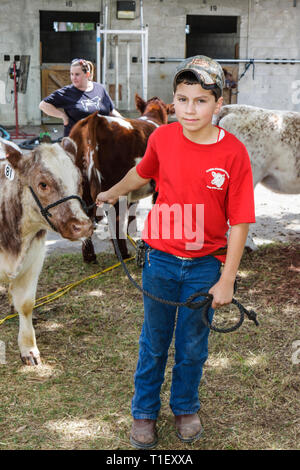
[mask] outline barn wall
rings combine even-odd
[[[294,8],[294,0],[198,0],[173,1],[165,0],[154,0],[150,2],[146,0],[144,4],[144,23],[149,24],[149,56],[162,57],[185,57],[185,27],[187,15],[228,15],[240,17],[240,58],[289,58],[300,59],[300,0]],[[255,64],[254,80],[252,74],[252,65],[239,83],[238,102],[271,108],[286,109],[300,111],[300,64],[291,65],[273,64]],[[149,63],[149,96],[158,95],[169,101],[173,98],[170,83],[170,79],[176,67],[177,63],[153,64]],[[125,24],[139,26],[139,19],[134,24],[129,21],[123,21],[125,29]],[[240,76],[244,70],[244,63],[238,67]],[[113,20],[113,28],[122,22]],[[156,21],[151,20],[155,17]]]
[[[14,96],[10,93],[13,89],[13,81],[8,76],[8,70],[13,61],[14,55],[30,55],[30,65],[27,88],[26,94],[18,93],[19,125],[32,124],[40,124],[41,120],[41,113],[38,107],[41,97],[40,47],[40,37],[39,10],[74,11],[100,11],[101,0],[73,0],[70,2],[66,0],[19,0],[12,2],[9,0],[0,0],[0,90],[0,125],[14,125],[15,121],[14,100]],[[4,61],[4,55],[10,55],[10,62]],[[65,6],[71,4],[71,7]]]
[[[144,23],[149,25],[149,56],[154,57],[185,58],[185,28],[187,15],[231,15],[240,17],[240,58],[291,58],[300,59],[300,1],[296,2],[296,8],[293,0],[184,0],[144,0]],[[14,125],[15,119],[12,94],[13,82],[8,76],[8,69],[15,54],[30,54],[31,60],[27,90],[26,94],[19,94],[19,124],[39,124],[41,115],[38,106],[41,97],[40,78],[40,53],[39,10],[63,10],[82,11],[83,0],[64,1],[60,0],[19,0],[13,3],[8,0],[1,0],[0,31],[0,125]],[[239,83],[238,102],[271,108],[286,109],[300,111],[300,64],[295,65],[255,64],[254,80],[251,66]],[[171,79],[177,63],[149,63],[149,82],[148,97],[158,95],[168,102],[172,101]],[[139,4],[137,0],[137,18],[133,20],[116,20],[116,0],[111,0],[110,5],[109,27],[123,29],[135,29],[140,27]],[[119,79],[122,86],[122,98],[119,108],[126,108],[126,92],[125,49],[121,47],[120,65],[123,73]],[[131,88],[132,94],[136,91],[142,94],[140,74],[140,63],[131,64],[132,71]],[[101,11],[102,0],[84,0],[84,11]],[[112,45],[109,49],[109,83],[114,84],[114,50]],[[142,58],[137,44],[131,43],[131,55]],[[11,62],[4,62],[4,54],[10,55]],[[240,64],[239,73],[243,72],[245,66]]]

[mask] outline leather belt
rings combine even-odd
[[[227,246],[226,246],[218,249],[211,253],[207,254],[207,256],[212,256],[225,255],[227,252]],[[175,255],[175,257],[184,260],[192,260],[195,258],[189,257],[183,257]]]
[[[221,255],[225,255],[227,252],[227,246],[220,248],[211,253],[208,254],[212,256]]]

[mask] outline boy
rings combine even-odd
[[[147,249],[143,271],[143,288],[160,298],[182,302],[196,291],[212,293],[213,297],[210,320],[214,309],[231,302],[233,294],[234,282],[248,233],[249,223],[255,223],[253,185],[250,161],[244,145],[228,132],[212,124],[213,115],[219,112],[223,102],[224,77],[221,65],[204,55],[186,59],[179,67],[173,82],[175,111],[178,122],[162,126],[154,131],[150,137],[145,155],[139,164],[111,189],[98,195],[96,202],[99,206],[104,202],[115,203],[118,197],[146,184],[152,177],[156,182],[159,192],[157,200],[148,216],[142,237],[146,243]],[[203,365],[208,355],[208,340],[209,330],[201,321],[201,311],[180,307],[176,318],[176,307],[160,303],[144,295],[144,321],[139,343],[139,356],[135,377],[135,391],[132,403],[133,422],[130,439],[135,448],[150,449],[157,444],[156,423],[160,407],[160,389],[164,379],[164,373],[176,319],[175,342],[175,364],[173,370],[170,403],[173,412],[178,437],[184,442],[194,442],[202,433],[201,423],[197,413],[200,407],[198,391]],[[227,220],[231,226],[227,247]],[[221,262],[225,262],[223,270],[220,276]]]

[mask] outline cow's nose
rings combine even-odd
[[[72,234],[75,238],[87,237],[91,236],[91,235],[93,231],[93,226],[91,221],[89,220],[83,221],[77,221],[72,223],[70,227]]]
[[[82,226],[78,224],[72,224],[72,230],[74,233],[79,232],[82,230]]]

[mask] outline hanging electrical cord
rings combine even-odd
[[[253,68],[252,71],[252,77],[254,81],[255,76],[254,78],[255,70],[255,66],[254,59],[250,59],[248,63],[246,64],[245,65],[244,71],[240,76],[238,79],[240,81],[241,79],[246,73],[251,66],[251,64]]]

